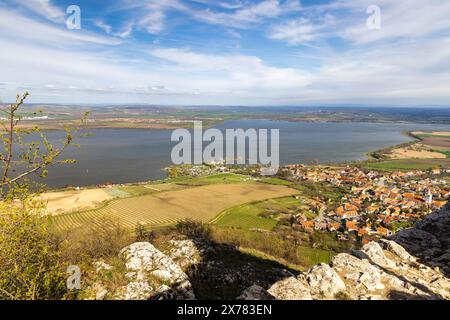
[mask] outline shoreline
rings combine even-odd
[[[398,144],[392,145],[379,149],[372,150],[361,154],[361,157],[365,157],[367,159],[358,159],[341,162],[339,161],[331,161],[314,164],[302,163],[306,165],[319,165],[342,166],[352,165],[359,166],[369,163],[373,163],[385,161],[390,159],[377,158],[373,155],[376,153],[394,149],[404,146],[408,146],[421,141],[421,139],[412,134],[412,130],[407,131],[403,130],[401,134],[413,140],[406,142]],[[170,178],[166,176],[165,178],[154,180],[142,180],[126,182],[108,183],[102,183],[87,185],[77,186],[59,187],[46,189],[44,192],[55,192],[75,190],[86,190],[98,188],[106,188],[118,186],[133,186],[156,183],[164,183]],[[261,120],[280,121],[286,121],[284,120],[259,119]],[[116,128],[100,128],[110,130]],[[141,128],[133,128],[137,130]]]
[[[433,122],[427,121],[423,122],[421,121],[369,120],[350,120],[316,119],[297,119],[265,117],[242,117],[244,118],[213,119],[196,119],[180,120],[181,123],[187,123],[195,121],[207,122],[202,126],[207,127],[213,127],[227,121],[242,120],[254,120],[279,122],[302,123],[353,123],[376,124],[383,124],[422,125],[426,124],[435,125],[450,125],[450,121],[439,121]],[[83,125],[77,125],[69,123],[65,127],[64,124],[54,125],[31,122],[26,125],[22,124],[18,127],[23,129],[30,128],[37,126],[43,131],[64,131],[66,127],[71,129],[79,128],[79,130],[114,129],[120,129],[153,130],[157,130],[193,129],[192,125],[179,126],[167,124],[160,124],[136,126],[131,123],[129,125],[117,126],[105,124]],[[411,131],[401,132],[414,138],[414,136],[410,135]]]

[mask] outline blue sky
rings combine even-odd
[[[68,103],[115,103],[249,105],[323,105],[346,104],[383,105],[450,105],[450,0],[324,0],[320,1],[276,0],[170,0],[114,1],[0,0],[0,100],[11,101],[16,93],[29,90],[31,102]],[[81,11],[81,30],[71,30],[66,27],[68,5],[78,5]],[[380,9],[380,28],[368,28],[367,21],[373,18],[373,11],[366,12],[372,4]]]

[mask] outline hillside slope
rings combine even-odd
[[[244,291],[241,298],[248,299],[256,299],[268,293],[274,298],[279,299],[450,299],[450,281],[449,277],[450,265],[450,203],[440,210],[431,214],[425,219],[417,223],[411,228],[403,230],[388,240],[382,240],[364,245],[361,250],[355,250],[350,254],[343,253],[334,257],[330,265],[323,264],[313,267],[305,273],[287,278],[275,283],[266,290],[257,286],[253,286]]]
[[[160,250],[148,242],[137,242],[123,249],[119,255],[125,267],[117,272],[123,272],[129,283],[120,287],[108,288],[107,284],[101,276],[101,269],[111,270],[112,267],[99,263],[97,282],[92,284],[86,292],[87,298],[100,299],[235,299],[289,299],[293,300],[316,299],[355,299],[359,300],[386,299],[450,299],[449,259],[450,225],[450,205],[448,204],[439,211],[431,214],[412,228],[400,232],[390,239],[371,242],[350,254],[342,253],[334,257],[329,265],[324,263],[317,265],[302,273],[284,269],[282,265],[270,265],[265,261],[263,265],[254,257],[246,257],[231,247],[214,243],[189,239],[181,240],[171,240]]]

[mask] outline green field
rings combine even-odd
[[[268,230],[272,230],[277,224],[276,218],[283,213],[296,213],[304,211],[309,214],[300,200],[290,196],[250,203],[234,207],[226,210],[213,220],[212,222],[218,226],[225,227],[233,227],[243,229],[252,229],[252,228]]]
[[[440,167],[441,166],[445,168],[450,168],[450,159],[408,159],[390,160],[378,162],[369,162],[363,165],[365,168],[377,170],[391,171],[395,171],[399,170],[401,171],[416,170],[426,170]]]
[[[116,189],[125,193],[129,195],[127,196],[137,196],[149,194],[155,191],[144,185],[132,185],[128,186],[118,187]]]
[[[229,184],[243,182],[249,179],[248,177],[236,174],[228,173],[218,174],[209,176],[193,178],[183,178],[177,181],[178,184],[186,185],[191,186],[198,186],[216,184]]]
[[[248,180],[248,177],[242,175],[230,173],[221,173],[213,175],[197,177],[181,176],[167,179],[153,182],[156,184],[176,184],[188,186],[196,186],[216,184],[220,183],[221,184],[235,183],[242,182]]]
[[[264,212],[263,208],[255,204],[248,204],[246,205],[238,206],[228,210],[216,220],[214,222],[216,225],[224,227],[235,227],[245,229],[257,228],[258,229],[272,230],[276,225],[277,221],[273,219],[260,217],[259,215]]]

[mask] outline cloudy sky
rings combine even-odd
[[[383,105],[450,105],[450,0],[265,0],[261,1],[239,0],[119,0],[115,1],[75,0],[0,0],[0,101],[11,101],[17,93],[29,90],[31,102],[67,103],[120,103],[250,105],[322,105],[345,104]],[[71,14],[66,11],[70,5],[78,5],[81,11],[81,29],[69,29],[66,23]],[[368,6],[380,8],[380,28],[374,28],[376,18]]]

